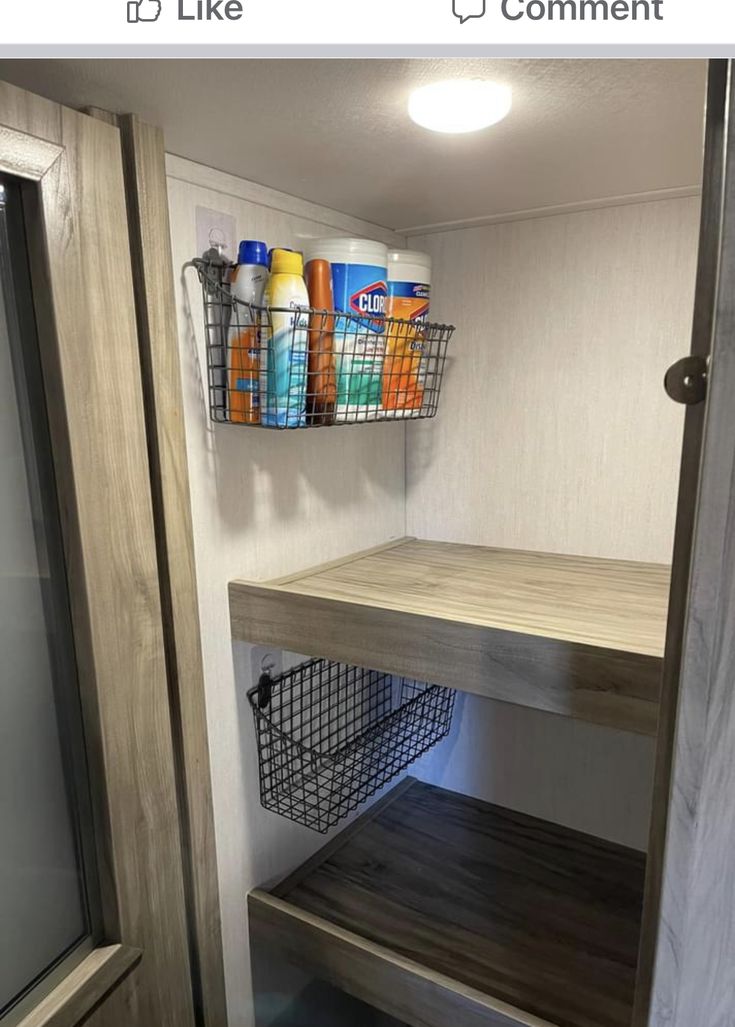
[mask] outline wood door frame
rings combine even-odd
[[[157,540],[165,638],[184,839],[184,866],[188,897],[195,996],[204,1027],[225,1027],[227,1016],[219,894],[206,707],[183,402],[163,131],[131,113],[117,117],[93,108],[91,115],[118,125],[121,136],[144,397],[150,459],[153,506]]]
[[[710,68],[707,137],[699,267],[692,353],[710,359],[707,403],[687,408],[670,609],[647,882],[634,1027],[723,1027],[731,1022],[735,1005],[735,929],[729,899],[735,889],[735,817],[732,812],[735,793],[735,697],[732,686],[735,676],[735,352],[735,84],[732,61],[713,61]]]
[[[90,1026],[195,1027],[171,721],[122,166],[119,130],[0,82],[0,170],[21,180],[32,271],[34,300],[58,488],[91,788],[106,943],[25,1018],[29,1027],[72,1025],[103,1003],[88,1021]],[[106,997],[125,972],[128,978]]]
[[[97,107],[86,107],[85,113],[120,129],[123,158],[144,399],[151,468],[151,481],[158,552],[164,627],[178,773],[188,907],[195,1000],[204,1027],[221,1027],[227,1023],[226,994],[206,707],[186,441],[183,419],[183,399],[174,287],[164,138],[162,130],[133,114],[118,115]]]

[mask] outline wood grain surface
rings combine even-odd
[[[651,852],[635,1027],[730,1027],[735,1021],[735,924],[732,901],[735,890],[735,745],[735,403],[735,293],[735,133],[732,120],[735,101],[732,60],[711,62],[700,273],[692,352],[711,358],[707,401],[688,413],[679,512],[675,586],[665,664],[664,725],[659,745],[655,813],[651,831]]]
[[[657,565],[501,550],[443,543],[408,540],[301,575],[259,585],[236,581],[229,586],[233,637],[253,643],[280,645],[295,651],[416,677],[508,702],[648,734],[655,733],[669,578],[668,568]]]
[[[305,934],[304,917],[320,946],[309,949],[310,969],[324,957],[330,980],[349,991],[352,987],[352,938],[360,949],[357,996],[365,999],[364,978],[374,973],[373,992],[383,995],[380,1008],[419,1027],[446,1025],[446,997],[407,1008],[401,993],[381,975],[399,973],[422,993],[470,988],[469,1007],[479,1000],[494,1003],[496,1020],[459,1017],[461,1023],[551,1023],[560,1027],[629,1027],[633,999],[644,872],[644,855],[573,831],[414,781],[410,787],[396,789],[395,798],[347,833],[343,842],[327,846],[322,861],[312,860],[303,876],[296,874],[274,890],[270,903],[260,892],[250,897],[255,941],[262,921],[292,919],[295,932]],[[337,961],[328,956],[330,930],[343,957]]]
[[[178,340],[173,328],[176,318],[163,132],[132,114],[118,118],[121,132],[146,419],[151,467],[151,483],[160,575],[163,622],[172,704],[171,714],[181,797],[183,852],[195,944],[193,964],[205,1027],[221,1027],[227,1020],[206,704],[200,630]]]
[[[192,1027],[194,1020],[177,797],[153,516],[119,133],[116,128],[0,82],[0,123],[24,139],[26,157],[16,148],[11,169],[26,179],[24,194],[34,294],[60,504],[92,796],[106,938],[143,951],[140,963],[93,1017],[108,1027],[129,1024]],[[47,144],[62,148],[36,185],[40,160],[55,157]]]
[[[130,971],[141,959],[141,951],[122,945],[114,944],[101,946],[95,949],[49,994],[26,1016],[18,1023],[17,1027],[73,1027],[86,1019],[105,997]]]
[[[525,1012],[400,955],[385,946],[379,945],[265,892],[256,890],[248,897],[249,923],[251,946],[266,944],[282,959],[352,995],[412,1027],[446,1027],[449,1023],[468,1027],[558,1027],[549,1021]],[[260,996],[256,995],[256,1009],[260,1003]]]
[[[675,914],[669,913],[668,938],[660,930],[661,902],[667,834],[671,812],[681,802],[682,824],[674,825],[675,833],[683,826],[683,837],[691,837],[689,820],[694,807],[693,786],[683,787],[680,796],[672,796],[671,786],[677,738],[685,622],[689,597],[693,541],[696,522],[706,403],[686,406],[672,569],[671,594],[663,670],[659,736],[657,742],[651,822],[649,829],[647,873],[637,987],[633,1027],[647,1027],[658,1014],[651,1012],[652,984],[659,938],[671,956],[679,944],[680,927],[674,923]],[[717,295],[725,182],[725,154],[727,114],[728,61],[712,61],[709,68],[699,254],[690,350],[693,354],[708,359],[711,352]],[[682,867],[676,875],[681,885],[687,878],[685,845],[680,841],[676,848]],[[690,718],[683,718],[680,727],[684,733],[693,729]],[[669,966],[668,975],[679,976],[676,958]],[[668,1015],[668,997],[663,1004],[664,1024]],[[665,989],[671,994],[676,988],[670,979]],[[680,912],[684,905],[677,896],[675,907]]]
[[[359,559],[352,558],[314,574],[307,572],[287,584],[290,592],[404,611],[525,634],[661,657],[663,653],[670,572],[662,565],[527,552],[408,539],[403,545],[389,547]]]

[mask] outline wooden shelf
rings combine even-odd
[[[504,701],[648,734],[656,731],[670,574],[667,566],[495,549],[408,539],[267,583],[232,582],[229,589],[233,637],[256,644],[277,645],[309,656],[321,656],[453,687]]]
[[[314,975],[414,1027],[478,1026],[629,1027],[633,1003],[645,864],[643,854],[463,796],[408,779],[271,893],[257,890],[248,897],[252,944],[275,944],[288,959]]]

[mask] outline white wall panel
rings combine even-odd
[[[236,217],[238,237],[263,239],[271,244],[298,248],[306,236],[357,234],[376,236],[372,226],[178,158],[168,158],[169,199],[179,322],[184,401],[204,664],[230,1027],[251,1025],[250,975],[245,907],[248,889],[294,866],[323,843],[323,838],[260,809],[254,734],[245,692],[250,683],[248,647],[239,647],[234,674],[226,584],[235,577],[266,579],[378,544],[405,533],[404,458],[404,425],[394,424],[282,433],[227,425],[212,426],[206,406],[206,358],[200,289],[195,271],[181,269],[196,253],[196,206],[204,206]],[[385,241],[402,242],[390,232],[376,230]]]
[[[435,269],[432,317],[458,325],[439,418],[408,427],[408,533],[467,543],[657,562],[670,562],[683,414],[665,395],[661,381],[668,365],[689,351],[697,250],[699,200],[689,198],[626,206],[412,238],[411,245],[432,253]]]

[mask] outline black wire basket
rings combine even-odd
[[[210,414],[215,422],[280,430],[398,420],[431,418],[436,414],[453,326],[301,307],[287,308],[250,306],[232,297],[229,284],[233,265],[194,260],[203,290]]]
[[[254,715],[258,747],[261,803],[265,808],[323,834],[447,735],[451,726],[455,695],[454,690],[322,659],[312,659],[274,678],[266,675],[247,693]]]

